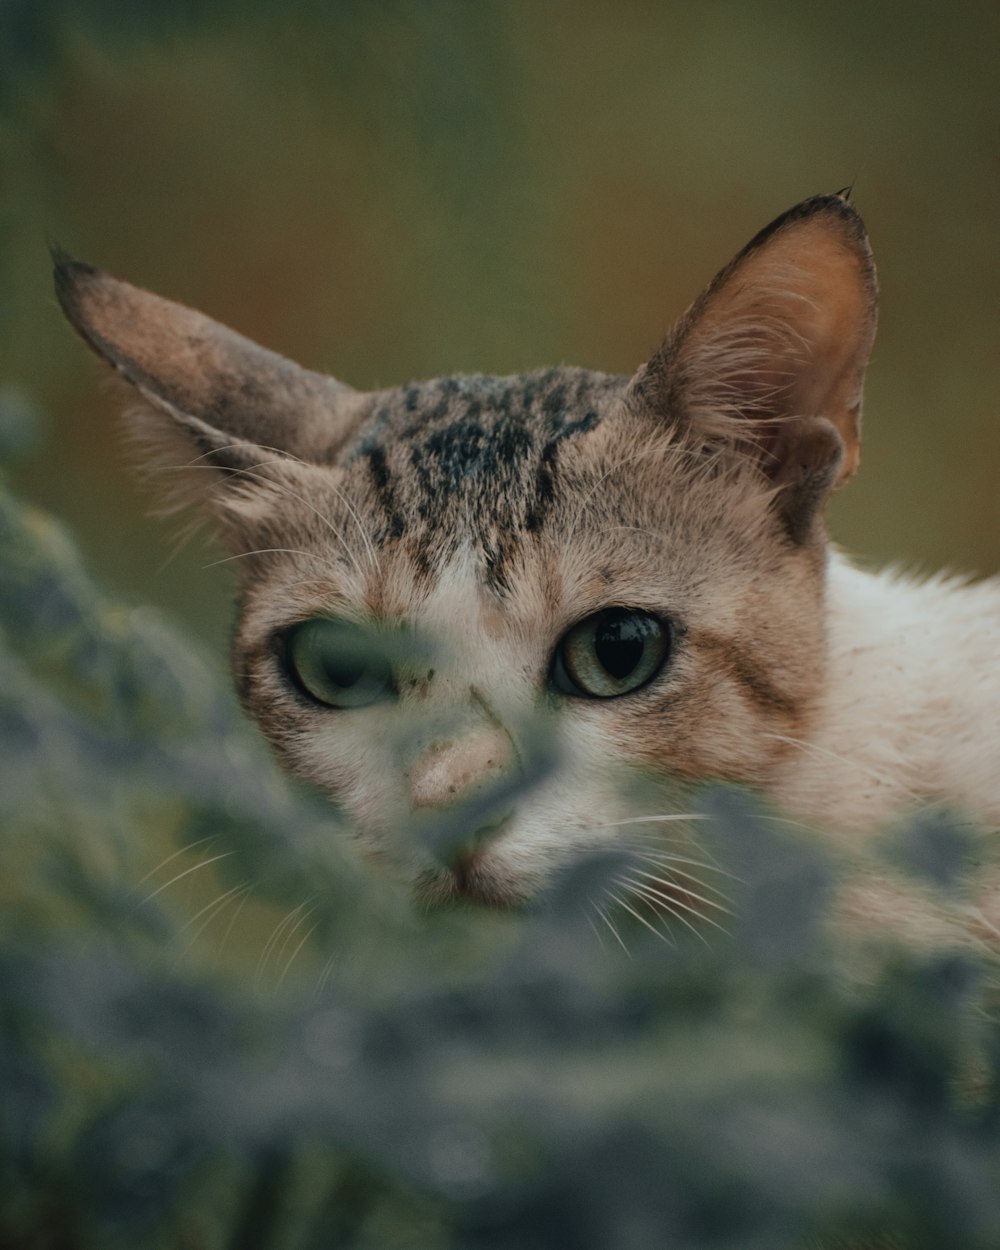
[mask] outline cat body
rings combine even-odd
[[[768,788],[777,804],[813,822],[848,835],[862,835],[886,826],[911,806],[942,802],[987,827],[1000,826],[1000,665],[1000,583],[995,579],[972,585],[946,576],[917,581],[892,572],[869,573],[832,551],[827,572],[827,677],[807,739]]]
[[[510,904],[531,896],[559,865],[588,850],[640,845],[654,865],[653,839],[689,814],[691,787],[715,778],[751,785],[791,815],[844,839],[863,839],[920,800],[956,804],[984,826],[1000,824],[1000,683],[994,659],[1000,639],[1000,588],[872,575],[856,569],[827,543],[822,505],[858,466],[861,384],[875,329],[875,273],[860,217],[841,196],[820,196],[799,205],[756,236],[686,313],[657,353],[630,378],[562,367],[507,378],[451,377],[365,395],[291,363],[196,313],[65,258],[57,260],[57,290],[70,321],[140,396],[134,422],[179,500],[207,508],[241,573],[234,665],[239,696],[289,767],[328,791],[348,811],[370,855],[426,897]],[[664,856],[650,889],[685,907]]]

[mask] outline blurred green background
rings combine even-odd
[[[4,0],[0,12],[0,403],[36,405],[49,421],[46,442],[16,468],[14,485],[70,521],[106,585],[171,608],[221,652],[229,623],[227,575],[200,541],[176,554],[176,525],[147,519],[148,501],[129,473],[100,369],[63,323],[52,296],[45,242],[208,312],[274,348],[363,388],[451,371],[515,371],[557,361],[631,372],[703,284],[760,226],[802,197],[852,184],[874,240],[883,289],[881,327],[868,386],[863,474],[834,505],[835,537],[865,558],[988,573],[1000,567],[998,284],[1000,277],[997,77],[1000,7],[992,2],[705,3],[694,0],[519,0],[302,3]]]

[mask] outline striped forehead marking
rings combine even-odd
[[[378,541],[405,540],[413,545],[414,558],[436,567],[453,553],[458,540],[473,540],[490,583],[502,590],[519,534],[540,532],[558,495],[560,447],[566,440],[596,427],[611,394],[620,390],[621,379],[582,370],[556,369],[508,378],[484,376],[455,377],[417,384],[380,396],[346,461],[366,461],[369,482],[380,517]]]

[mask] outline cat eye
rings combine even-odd
[[[564,693],[581,697],[612,698],[632,692],[649,682],[662,668],[670,655],[671,627],[668,623],[649,613],[637,609],[613,607],[587,617],[567,632],[558,645],[554,656],[551,679],[556,688]]]
[[[283,663],[288,676],[300,691],[314,701],[329,707],[346,709],[367,706],[393,697],[395,693],[390,663],[370,638],[359,634],[357,627],[328,618],[314,618],[295,625],[281,637]]]

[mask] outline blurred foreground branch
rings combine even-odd
[[[88,578],[71,543],[55,523],[0,494],[0,806],[4,870],[0,890],[0,1246],[31,1248],[369,1248],[761,1248],[833,1245],[894,1230],[916,1248],[1000,1245],[1000,1031],[988,1005],[996,974],[972,953],[916,954],[886,943],[868,952],[872,971],[861,985],[841,975],[845,957],[822,922],[839,871],[813,847],[791,841],[738,794],[709,795],[714,855],[737,873],[731,933],[659,939],[639,926],[625,935],[628,952],[600,943],[587,922],[586,902],[606,864],[589,862],[562,880],[535,913],[501,920],[457,913],[418,918],[353,872],[330,810],[291,791],[240,721],[222,679],[156,614],[110,602]],[[180,923],[157,892],[137,888],[148,845],[208,846],[231,893],[246,880],[293,919],[310,899],[314,970],[254,992],[254,965],[224,975],[197,942],[181,957]],[[940,860],[963,850],[947,825],[922,823],[916,844],[931,849],[935,890],[954,887]],[[287,972],[295,957],[289,919],[276,961]]]

